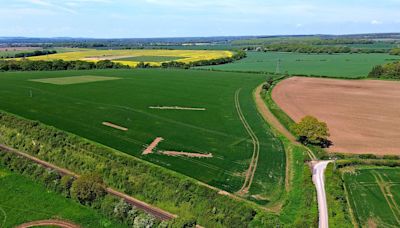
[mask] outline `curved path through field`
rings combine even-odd
[[[167,220],[176,218],[177,216],[168,212],[139,200],[128,195],[111,188],[106,188],[106,191],[110,194],[118,197],[124,200],[134,206],[148,213],[161,220]],[[43,166],[43,167],[55,170],[61,174],[66,175],[70,175],[75,177],[79,177],[79,175],[71,171],[57,166],[47,162],[39,159],[35,157],[19,151],[5,145],[0,144],[0,149],[17,154]]]
[[[328,214],[327,203],[324,185],[324,174],[326,167],[330,161],[317,161],[317,159],[310,149],[304,146],[313,162],[313,181],[316,187],[318,200],[319,218],[319,228],[328,228],[329,221],[328,218]],[[273,114],[269,109],[261,96],[262,88],[262,84],[255,89],[254,98],[258,109],[264,119],[286,137],[293,143],[297,145],[303,145],[299,143],[296,139],[280,122]]]
[[[241,195],[248,193],[249,189],[250,189],[257,167],[258,160],[259,156],[260,146],[259,140],[250,126],[245,118],[240,106],[239,96],[241,89],[238,89],[235,93],[235,106],[240,119],[245,129],[251,138],[252,139],[253,147],[253,153],[248,170],[246,171],[246,175],[245,180],[241,188],[238,192]]]
[[[68,221],[62,220],[42,220],[38,221],[35,221],[26,223],[16,226],[16,228],[25,228],[41,226],[54,226],[64,228],[79,228],[80,226],[75,224]]]

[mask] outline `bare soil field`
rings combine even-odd
[[[364,80],[346,80],[292,77],[277,84],[272,93],[272,98],[291,118],[297,122],[307,115],[312,115],[327,123],[329,128],[333,145],[327,150],[331,152],[339,152],[363,154],[367,153],[400,155],[400,82],[388,81]]]

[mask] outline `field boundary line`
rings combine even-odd
[[[123,199],[127,202],[146,212],[161,220],[167,220],[176,218],[178,216],[146,203],[133,197],[109,187],[105,186],[105,190],[110,194],[118,197]],[[46,168],[52,169],[57,171],[61,174],[74,176],[76,179],[79,175],[67,169],[59,167],[55,165],[23,152],[17,150],[13,148],[7,146],[3,144],[0,144],[0,149],[19,155],[28,159]]]
[[[247,171],[246,170],[246,175],[245,180],[241,188],[238,192],[241,195],[248,193],[249,190],[251,186],[257,167],[258,160],[260,148],[259,141],[257,137],[252,129],[248,123],[244,115],[240,106],[239,96],[241,89],[242,88],[240,88],[236,90],[235,95],[235,106],[239,117],[247,133],[248,133],[252,140],[253,144],[253,152],[249,167]]]

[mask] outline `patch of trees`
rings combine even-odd
[[[55,54],[58,52],[54,50],[35,50],[37,51],[21,53],[17,53],[13,56],[9,58],[22,58],[38,56],[53,54]]]
[[[328,128],[326,123],[322,122],[321,122],[316,118],[312,116],[304,116],[306,117],[302,118],[300,122],[293,125],[292,128],[293,132],[298,136],[298,140],[302,143],[306,145],[309,144],[314,145],[318,145],[324,148],[328,147],[332,144],[328,139],[329,135],[330,136]]]
[[[242,202],[220,194],[214,190],[199,184],[194,180],[152,164],[103,146],[34,121],[23,119],[4,112],[0,112],[0,143],[7,145],[44,160],[77,173],[89,173],[94,171],[100,175],[105,184],[151,204],[161,207],[166,210],[179,215],[177,222],[187,224],[200,224],[206,227],[225,227],[250,226],[254,224],[260,227],[271,227],[282,226],[277,215],[268,213],[246,202]],[[69,181],[64,181],[67,186],[72,186]]]
[[[370,72],[368,76],[372,78],[393,79],[400,79],[400,62],[392,62],[394,63],[390,63],[382,65],[378,65],[374,67],[373,68]]]
[[[390,53],[392,55],[400,55],[400,48],[395,48],[391,50]]]
[[[127,69],[131,67],[118,63],[115,63],[109,60],[102,60],[95,63],[94,62],[80,61],[81,60],[73,61],[56,60],[50,61],[33,61],[25,59],[23,60],[0,60],[0,71],[47,71],[70,70],[79,70],[102,69]]]
[[[50,190],[56,192],[81,204],[92,208],[112,219],[120,222],[132,227],[168,227],[168,222],[162,222],[162,223],[152,216],[147,214],[135,207],[116,197],[106,193],[104,187],[104,183],[100,175],[93,173],[85,174],[76,179],[73,177],[68,175],[62,176],[57,172],[50,169],[47,169],[25,158],[9,152],[4,152],[0,150],[0,166],[28,177],[42,184]]]

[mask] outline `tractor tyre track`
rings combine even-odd
[[[246,175],[245,180],[241,188],[238,192],[239,195],[243,195],[247,193],[248,193],[254,178],[255,172],[257,168],[258,158],[259,158],[260,144],[258,139],[254,132],[248,123],[241,109],[240,105],[239,96],[241,89],[241,88],[235,91],[235,104],[236,110],[241,121],[247,133],[248,133],[252,140],[253,146],[253,153],[248,170],[246,171]]]

